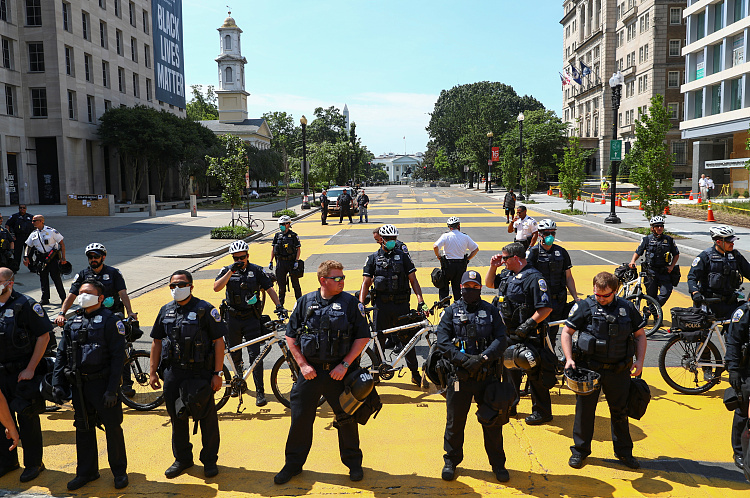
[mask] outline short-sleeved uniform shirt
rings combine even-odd
[[[273,287],[272,281],[259,265],[248,263],[244,269],[237,271],[230,277],[230,281],[233,279],[238,279],[242,283],[246,283],[250,279],[254,278],[261,289],[266,290]],[[231,299],[230,292],[230,282],[228,282],[225,288],[227,301],[229,302],[232,307],[249,308],[251,305],[238,304]],[[229,272],[232,266],[231,264],[222,268],[215,279],[216,282]]]
[[[33,248],[42,253],[48,253],[53,249],[59,249],[59,243],[63,241],[64,237],[55,229],[45,225],[44,228],[35,230],[28,237],[25,242],[26,245]]]
[[[226,326],[222,321],[219,312],[213,305],[192,295],[190,301],[183,306],[178,305],[175,301],[169,302],[160,309],[152,329],[150,336],[151,338],[161,340],[167,337],[162,321],[167,314],[173,314],[181,316],[185,316],[193,312],[203,307],[206,311],[203,316],[200,323],[203,330],[208,332],[208,336],[210,340],[214,341],[223,337],[226,333]]]
[[[51,332],[54,327],[47,316],[46,312],[42,306],[31,298],[13,290],[7,301],[0,305],[0,319],[5,320],[11,319],[15,320],[15,326],[22,328],[32,339],[32,344],[39,337]],[[9,357],[10,352],[2,348],[0,351],[0,362],[9,361],[15,361],[19,359]],[[24,302],[19,313],[16,314],[15,306],[20,298]],[[5,327],[5,334],[9,334],[3,338],[7,341],[11,332]]]
[[[407,275],[417,271],[408,253],[401,250],[397,247],[390,251],[386,251],[381,247],[378,251],[368,256],[363,269],[363,276],[371,277],[375,277],[376,260],[378,256],[384,256],[388,258],[398,259],[396,258],[403,259],[403,264],[404,270]]]
[[[588,300],[583,300],[574,304],[569,313],[565,321],[565,325],[574,330],[579,331],[586,330],[591,323],[592,312],[591,307],[587,301],[596,299],[595,296],[589,296]],[[603,309],[606,314],[611,315],[616,315],[622,313],[628,313],[632,328],[631,333],[635,333],[640,328],[643,318],[635,307],[632,302],[620,297],[616,297],[608,306],[602,306],[596,301],[596,305]]]
[[[353,331],[352,342],[357,339],[370,338],[370,332],[366,319],[360,312],[358,308],[359,302],[355,297],[348,293],[344,292],[338,294],[327,300],[323,299],[320,293],[320,289],[316,291],[303,295],[296,303],[288,321],[286,333],[287,337],[298,338],[298,332],[303,326],[307,315],[308,309],[312,304],[318,304],[323,308],[338,302],[345,314],[349,323],[353,326]]]
[[[289,228],[286,232],[278,232],[274,235],[273,244],[275,257],[284,260],[291,260],[296,259],[297,249],[301,247],[301,243],[297,234]]]
[[[115,296],[121,291],[126,289],[124,278],[119,270],[111,266],[103,265],[99,273],[95,272],[92,268],[87,268],[79,272],[71,286],[69,292],[74,295],[78,295],[80,288],[85,280],[92,278],[101,282],[105,288],[105,297]],[[106,292],[111,290],[115,292]]]
[[[532,237],[534,233],[538,232],[538,226],[537,221],[533,218],[527,215],[525,218],[516,220],[514,223],[514,230],[516,231],[516,235],[515,240],[520,241],[528,239]]]
[[[465,254],[472,252],[479,247],[468,235],[458,230],[449,230],[448,232],[441,234],[438,240],[434,243],[434,247],[439,249],[444,247],[444,252],[447,259],[462,259]]]
[[[509,278],[505,296],[515,303],[527,304],[535,309],[547,307],[551,307],[546,280],[542,274],[536,269],[527,264],[520,272]]]
[[[664,246],[663,251],[671,253],[672,257],[679,255],[679,249],[671,236],[665,235],[658,239],[657,239],[653,233],[644,237],[635,252],[639,257],[643,256],[650,245],[652,240],[654,239],[658,240],[659,244]],[[659,266],[668,266],[665,260],[663,265]]]

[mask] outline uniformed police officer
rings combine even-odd
[[[34,227],[32,222],[33,216],[27,213],[27,206],[24,204],[20,204],[18,212],[13,214],[6,222],[6,225],[14,235],[17,242],[14,248],[14,256],[18,265],[20,265],[22,258],[25,246],[24,242],[33,231]]]
[[[611,430],[615,455],[626,466],[633,469],[640,468],[640,463],[632,456],[633,444],[629,430],[627,403],[631,383],[630,376],[639,376],[642,372],[648,339],[641,325],[642,317],[631,301],[615,296],[620,281],[612,273],[602,272],[593,278],[594,295],[573,305],[565,324],[561,337],[561,341],[566,360],[565,369],[587,368],[600,374],[600,388],[606,397],[610,412]],[[574,444],[571,448],[570,466],[577,469],[584,467],[584,461],[591,452],[591,443],[594,431],[595,413],[599,397],[599,388],[589,395],[576,395],[576,407],[573,434]],[[579,332],[577,346],[583,356],[578,361],[574,360],[572,338],[575,331]]]
[[[439,296],[441,300],[448,296],[452,289],[454,301],[460,300],[461,290],[461,280],[470,260],[479,252],[478,245],[466,234],[461,231],[459,218],[454,216],[447,219],[448,232],[443,233],[433,245],[433,250],[440,263],[445,274],[446,286],[439,289]],[[442,249],[443,255],[439,254]]]
[[[291,230],[291,218],[286,215],[280,217],[278,221],[280,232],[276,233],[272,242],[271,261],[269,269],[273,270],[273,260],[276,259],[276,276],[279,287],[279,291],[278,295],[280,304],[284,306],[287,287],[287,275],[289,275],[295,295],[295,299],[299,299],[302,296],[299,278],[291,274],[292,270],[297,268],[301,252],[301,244],[298,236],[295,232]]]
[[[459,369],[463,370],[468,378],[448,383],[446,397],[447,417],[444,438],[444,465],[441,478],[449,481],[455,478],[456,467],[463,459],[464,430],[472,399],[479,405],[483,404],[485,389],[489,383],[495,381],[498,361],[507,345],[505,328],[497,308],[481,299],[481,276],[475,271],[466,271],[461,278],[461,298],[446,309],[437,328],[437,344],[447,359]],[[510,477],[505,467],[506,458],[503,446],[502,427],[483,426],[484,444],[490,463],[498,481],[507,482]]]
[[[260,292],[264,290],[276,305],[276,313],[281,317],[285,317],[286,313],[280,304],[272,282],[260,266],[250,263],[248,259],[249,246],[246,242],[239,240],[230,245],[229,250],[234,260],[234,264],[223,267],[217,276],[213,285],[214,292],[221,292],[226,286],[227,317],[226,315],[227,333],[226,342],[230,348],[239,345],[243,340],[251,340],[266,333],[261,324],[262,306],[263,302]],[[261,361],[253,371],[253,377],[256,390],[256,406],[263,406],[267,404],[264,393],[263,365]],[[245,348],[248,352],[248,366],[252,364],[260,352],[260,342]],[[241,376],[244,367],[241,349],[232,353],[232,360]]]
[[[630,267],[635,268],[636,261],[639,257],[644,256],[643,270],[647,272],[648,276],[646,283],[646,293],[657,300],[660,305],[664,306],[672,293],[673,287],[670,275],[679,259],[679,251],[672,237],[664,234],[664,227],[665,219],[661,216],[655,216],[650,219],[650,224],[652,233],[644,237],[631,258]]]
[[[735,466],[743,468],[744,459],[741,436],[743,432],[748,426],[748,420],[747,411],[750,400],[746,397],[750,389],[750,385],[746,385],[750,382],[750,308],[746,302],[733,312],[731,324],[726,335],[726,363],[729,376],[729,383],[740,397],[745,396],[741,402],[745,405],[734,410],[731,434],[731,441]]]
[[[739,305],[737,291],[741,284],[742,277],[750,279],[750,264],[740,252],[734,249],[734,242],[739,238],[735,236],[734,229],[726,225],[719,225],[710,227],[710,234],[714,242],[714,246],[701,252],[693,261],[688,276],[688,287],[695,306],[701,306],[705,298],[721,298],[721,302],[711,304],[710,308],[717,319],[727,319]]]
[[[500,311],[509,336],[509,344],[523,343],[532,345],[540,353],[545,346],[542,334],[546,320],[553,309],[548,294],[547,282],[539,271],[528,264],[525,258],[525,249],[522,243],[515,242],[505,246],[500,254],[494,255],[491,260],[486,280],[488,288],[494,285],[497,268],[504,264],[515,275],[503,282],[498,294],[502,297],[500,304]],[[529,374],[528,379],[532,402],[532,413],[524,419],[528,425],[538,425],[546,423],[553,419],[549,389],[545,382],[544,371],[554,370],[554,366],[547,365],[548,361],[545,356],[540,354],[541,366],[536,374]],[[515,369],[510,375],[519,396],[523,372]]]
[[[373,229],[372,232],[374,241],[380,246],[384,243],[383,238],[381,237],[379,232],[381,227],[379,226]],[[399,249],[405,253],[409,253],[407,245],[400,240],[396,239],[396,243],[395,247]]]
[[[48,262],[44,270],[39,273],[42,294],[40,304],[45,305],[49,305],[50,295],[49,277],[52,278],[61,301],[63,302],[66,296],[60,273],[58,262],[61,264],[66,264],[65,249],[65,243],[61,234],[56,230],[44,224],[44,217],[41,215],[34,215],[32,222],[35,229],[25,241],[24,265],[28,267],[30,260],[29,250],[34,250],[38,252],[42,258],[46,257],[52,250],[58,251]]]
[[[108,460],[114,477],[115,489],[121,489],[128,485],[126,448],[121,424],[123,420],[122,405],[117,393],[125,357],[125,324],[101,304],[104,299],[104,287],[98,280],[88,279],[80,287],[77,301],[82,310],[65,324],[63,336],[58,349],[52,381],[54,399],[62,403],[63,387],[67,381],[72,387],[77,457],[76,476],[67,485],[68,490],[75,490],[100,477],[99,471],[96,426],[100,421],[106,432]]]
[[[340,213],[340,219],[339,224],[342,223],[345,216],[349,218],[349,224],[353,223],[352,216],[352,212],[354,208],[354,201],[352,196],[348,192],[346,188],[344,188],[342,193],[337,197],[336,203]]]
[[[302,373],[291,391],[291,424],[285,450],[285,465],[274,478],[275,484],[283,484],[301,472],[312,445],[314,421],[320,395],[324,396],[336,417],[341,460],[349,469],[349,477],[353,482],[363,479],[362,460],[357,423],[343,411],[338,398],[344,390],[344,378],[349,370],[357,368],[359,356],[369,341],[370,335],[365,317],[358,309],[357,299],[343,291],[344,281],[343,265],[336,261],[329,260],[321,263],[317,272],[320,289],[307,294],[297,301],[287,326],[286,341]]]
[[[10,440],[11,444],[10,443],[9,451],[15,450],[20,442],[20,436],[17,429],[7,401],[1,390],[0,391],[0,423],[5,429],[6,438]]]
[[[327,190],[323,189],[320,196],[321,208],[321,225],[327,225],[327,220],[329,204],[330,203],[327,194]]]
[[[0,347],[0,389],[9,403],[14,404],[18,382],[31,380],[37,374],[46,374],[46,364],[39,365],[48,344],[53,327],[41,305],[14,289],[14,272],[8,268],[2,267],[0,271]],[[21,482],[27,482],[37,477],[44,468],[43,459],[43,445],[39,414],[31,410],[23,410],[16,415],[24,449],[23,453],[25,470],[20,477]],[[11,440],[0,437],[6,444],[5,448],[0,449],[0,477],[19,467],[18,454]],[[12,429],[7,424],[3,423],[3,428]]]
[[[17,270],[18,268],[17,263],[14,258],[15,236],[10,230],[2,227],[3,216],[0,213],[0,267],[6,267]]]
[[[190,441],[188,419],[177,417],[175,403],[180,396],[180,386],[185,380],[204,379],[209,382],[214,392],[221,388],[226,329],[218,310],[209,303],[192,295],[193,277],[187,270],[178,270],[171,275],[169,283],[173,300],[160,309],[151,332],[153,340],[150,357],[150,384],[154,390],[161,388],[160,373],[164,381],[164,394],[166,406],[172,425],[172,449],[175,461],[165,472],[165,476],[171,480],[193,466],[192,445]],[[215,477],[218,473],[217,463],[220,440],[217,412],[212,396],[207,415],[200,420],[202,443],[200,459],[204,466],[204,477]]]
[[[420,286],[416,276],[416,269],[409,255],[396,247],[396,241],[398,234],[398,230],[394,225],[387,224],[380,227],[379,233],[383,240],[380,249],[368,257],[363,270],[363,280],[360,292],[360,301],[363,306],[372,285],[374,291],[373,301],[375,309],[375,324],[378,331],[399,326],[398,319],[410,313],[410,284],[417,298],[419,311],[427,311]],[[412,383],[420,387],[422,380],[418,368],[418,364],[416,356],[416,349],[412,348],[406,355],[406,363],[412,374]],[[381,333],[377,340],[383,340]]]

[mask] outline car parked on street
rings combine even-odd
[[[334,215],[338,216],[340,214],[339,209],[336,204],[338,197],[342,194],[344,189],[346,189],[354,201],[354,209],[352,212],[352,214],[360,212],[356,203],[356,193],[352,187],[344,186],[332,186],[327,189],[327,193],[329,201],[329,205],[328,210],[329,215]]]

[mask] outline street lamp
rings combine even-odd
[[[306,133],[307,119],[303,114],[300,120],[302,131],[303,159],[302,167],[303,175],[303,183],[304,195],[307,196],[309,195],[308,173],[308,168],[306,158]]]
[[[350,142],[348,142],[349,148],[349,175],[348,175],[351,181],[351,187],[354,187],[355,183],[353,177],[353,169],[354,153],[353,155],[354,145]]]
[[[486,188],[486,192],[491,194],[494,193],[491,186],[492,164],[493,164],[492,157],[492,148],[493,134],[491,131],[486,134],[489,140],[489,150],[488,171]]]
[[[619,70],[609,79],[609,84],[612,90],[612,104],[614,113],[612,131],[612,140],[617,140],[618,113],[621,97],[621,90],[624,78]],[[611,208],[609,216],[604,219],[605,223],[617,224],[622,222],[616,214],[615,200],[616,196],[616,183],[619,161],[611,161],[610,167],[611,169]]]
[[[517,119],[519,126],[519,155],[520,163],[519,172],[523,169],[523,127],[524,115],[522,110],[517,117]],[[525,200],[523,193],[523,188],[519,196],[519,200]]]

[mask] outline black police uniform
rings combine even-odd
[[[320,196],[321,208],[321,219],[322,225],[326,225],[327,223],[328,210],[329,204],[329,200],[327,195],[322,192]]]
[[[160,309],[151,332],[151,337],[162,341],[162,352],[159,370],[164,382],[164,394],[166,406],[172,425],[172,449],[175,460],[185,465],[193,463],[192,446],[189,435],[189,420],[176,417],[175,402],[180,397],[179,388],[183,381],[190,379],[204,379],[211,383],[215,366],[214,341],[226,336],[226,326],[222,321],[218,310],[209,303],[192,296],[185,305],[180,306],[173,300]],[[202,441],[200,460],[206,467],[217,463],[220,440],[217,411],[212,396],[208,414],[199,421]]]
[[[279,232],[275,234],[272,244],[277,263],[276,270],[276,275],[279,288],[279,302],[283,307],[287,289],[286,278],[288,274],[295,294],[295,299],[299,299],[302,295],[299,278],[291,275],[290,273],[297,261],[297,250],[301,247],[301,243],[296,233],[289,228],[284,232]]]
[[[365,218],[365,222],[369,222],[369,218],[367,210],[367,206],[370,200],[368,195],[364,193],[357,198],[357,203],[359,207],[360,213],[360,224],[364,215]]]
[[[266,333],[261,324],[260,319],[262,311],[260,291],[272,288],[273,283],[260,266],[248,262],[246,267],[233,273],[226,285],[226,302],[228,306],[226,319],[227,329],[227,344],[230,348],[239,344],[244,340],[254,339]],[[258,393],[264,393],[263,370],[263,364],[261,361],[253,372],[253,379]],[[248,352],[250,366],[260,352],[260,342],[245,348]],[[232,360],[239,371],[243,364],[241,349],[232,353]],[[231,270],[232,264],[223,268],[215,279],[218,280]],[[253,297],[257,300],[255,304],[248,303]]]
[[[6,221],[6,225],[14,235],[16,238],[18,243],[14,246],[14,256],[18,264],[20,264],[22,259],[24,244],[28,237],[34,230],[32,221],[34,216],[30,214],[23,214],[19,212],[15,213]]]
[[[339,195],[338,200],[340,215],[340,219],[339,223],[342,223],[345,216],[348,216],[350,223],[353,223],[351,209],[352,196],[347,192]]]
[[[566,272],[573,267],[568,251],[553,243],[547,251],[541,243],[531,247],[527,260],[529,264],[540,271],[544,277],[548,287],[548,294],[552,311],[548,317],[548,321],[558,321],[566,318],[568,288],[567,290]],[[553,346],[555,345],[559,325],[549,327],[548,335]]]
[[[524,340],[514,333],[516,329],[534,314],[537,309],[551,306],[546,280],[540,271],[527,264],[521,271],[514,275],[496,275],[498,295],[503,297],[500,303],[500,310],[505,326],[507,327],[510,345],[521,343],[530,344],[541,353],[545,345],[540,331],[545,328],[540,326]],[[532,412],[538,414],[544,418],[552,416],[551,399],[549,391],[550,387],[545,387],[543,372],[556,368],[549,361],[546,355],[540,354],[540,362],[541,366],[535,374],[528,375],[528,382],[531,394],[532,404]],[[514,370],[509,372],[517,393],[517,397],[514,406],[518,403],[523,372],[519,370]]]
[[[392,250],[388,251],[381,247],[378,251],[368,256],[367,260],[363,269],[363,276],[373,278],[373,296],[372,301],[375,308],[374,315],[376,329],[379,331],[398,326],[403,324],[398,322],[398,318],[410,313],[410,302],[411,290],[409,282],[409,275],[417,271],[409,255],[396,247]],[[418,371],[418,365],[415,348],[412,348],[405,356],[407,367],[414,373]],[[379,334],[378,339],[383,346],[385,338],[383,334]]]
[[[747,383],[750,378],[750,308],[747,303],[743,303],[732,315],[732,321],[726,335],[726,363],[728,372],[739,372],[743,383]],[[738,456],[743,457],[741,438],[743,432],[748,425],[748,418],[739,408],[734,411],[731,434],[731,442],[736,461]],[[748,400],[744,398],[746,411]]]
[[[18,269],[16,265],[11,263],[12,260],[15,263],[13,252],[10,247],[15,240],[13,233],[4,228],[0,227],[0,266],[9,268],[15,271]]]
[[[38,338],[53,331],[53,326],[41,305],[30,298],[13,290],[7,302],[0,306],[0,362],[0,388],[10,406],[15,398],[18,374],[27,367],[32,356]],[[39,414],[28,411],[16,414],[20,436],[23,442],[24,467],[37,467],[42,465],[43,445]],[[12,440],[3,438],[5,446],[0,452],[0,468],[4,469],[18,464],[17,448],[9,452]],[[46,373],[46,363],[42,360],[34,373],[38,375]]]
[[[119,398],[111,408],[104,407],[104,393],[117,395],[125,356],[125,326],[112,312],[102,306],[90,314],[80,311],[65,324],[63,336],[58,347],[53,376],[52,386],[63,386],[66,382],[71,384],[73,406],[75,410],[74,425],[76,432],[77,465],[76,476],[93,477],[99,472],[96,426],[99,421],[103,425],[106,433],[108,461],[114,477],[125,476],[127,469],[127,458],[122,426],[123,416],[122,405]],[[76,382],[80,376],[80,385]]]
[[[485,388],[492,382],[496,381],[498,361],[507,345],[505,328],[497,308],[482,300],[468,305],[461,299],[446,308],[437,328],[437,342],[440,349],[451,363],[459,367],[467,355],[485,355],[488,359],[477,374],[471,375],[464,369],[466,380],[458,380],[458,390],[453,382],[448,383],[446,397],[447,417],[444,438],[445,461],[458,465],[463,459],[463,447],[465,426],[472,399],[479,405],[483,404]],[[505,467],[506,458],[503,446],[502,428],[483,426],[484,444],[492,469],[500,469]]]
[[[119,292],[126,289],[126,285],[123,277],[121,273],[118,269],[103,264],[99,273],[95,272],[92,268],[88,267],[78,273],[69,290],[69,293],[78,296],[80,288],[87,279],[93,279],[98,281],[104,286],[104,294],[105,300],[103,305],[114,313],[124,313],[124,306],[120,297]],[[110,305],[108,298],[112,297]]]
[[[630,375],[635,347],[634,333],[639,330],[642,318],[635,306],[624,298],[616,297],[608,306],[601,306],[593,295],[573,305],[565,323],[569,328],[579,331],[578,350],[586,346],[582,345],[584,333],[594,337],[595,344],[591,353],[581,352],[582,358],[576,360],[576,366],[593,370],[601,374],[600,383],[609,407],[614,453],[621,458],[632,457],[633,443],[630,435],[627,411],[627,401],[631,384]],[[576,407],[573,431],[574,444],[571,448],[572,453],[585,458],[591,453],[591,442],[593,437],[595,416],[599,395],[598,391],[588,395],[576,395]]]
[[[679,255],[679,251],[672,237],[664,234],[659,237],[652,233],[643,238],[635,253],[640,257],[645,255],[643,270],[647,272],[648,276],[646,284],[646,294],[655,298],[661,306],[664,306],[671,294],[673,289],[670,275],[667,270],[675,256]]]
[[[739,305],[736,293],[741,284],[741,276],[750,279],[750,264],[740,252],[736,250],[722,254],[717,251],[716,246],[712,247],[702,252],[693,260],[688,276],[688,287],[691,295],[698,290],[704,297],[713,298],[721,298],[722,302],[711,304],[709,307],[718,319],[726,319]]]
[[[319,290],[307,294],[298,300],[288,322],[286,336],[295,339],[307,361],[316,371],[316,377],[310,381],[300,375],[291,392],[291,424],[285,449],[286,461],[285,468],[294,471],[301,470],[308,456],[312,443],[314,422],[320,395],[324,396],[336,417],[341,460],[349,469],[359,469],[362,463],[362,454],[359,444],[358,426],[354,419],[343,412],[338,399],[344,389],[344,381],[331,379],[330,371],[340,364],[349,352],[355,340],[370,337],[367,322],[358,309],[358,301],[350,294],[343,292],[327,300],[323,299]],[[350,365],[349,371],[358,368],[358,362]]]

